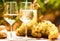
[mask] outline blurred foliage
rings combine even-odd
[[[60,0],[37,0],[39,5],[40,5],[40,9],[43,10],[47,9],[48,8],[56,9],[60,9]],[[18,9],[20,9],[20,4],[21,2],[25,2],[27,0],[0,0],[0,12],[2,12],[3,6],[4,3],[8,1],[16,1],[18,6]],[[33,2],[33,0],[28,0],[29,2]],[[46,2],[46,3],[45,4],[45,2]]]
[[[37,3],[40,5],[40,9],[39,8],[40,12],[42,12],[42,13],[46,13],[45,11],[48,9],[49,10],[49,8],[56,10],[56,9],[60,10],[60,0],[37,0]],[[2,15],[2,13],[4,9],[4,3],[8,1],[16,1],[17,2],[17,8],[18,8],[18,11],[20,9],[20,4],[21,2],[25,2],[26,0],[0,0],[0,20],[2,20],[3,19],[1,15]],[[33,0],[28,0],[29,2],[33,2]],[[48,12],[48,11],[47,12]]]
[[[38,4],[39,4],[41,9],[43,10],[49,8],[56,9],[60,9],[60,0],[38,0]]]

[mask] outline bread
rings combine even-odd
[[[7,38],[7,34],[6,29],[1,31],[0,32],[0,39],[2,39]]]

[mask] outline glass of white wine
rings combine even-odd
[[[33,10],[31,9],[31,5],[32,3],[31,2],[21,2],[21,8],[20,8],[20,11],[21,13],[20,14],[22,14],[22,16],[19,18],[26,25],[25,32],[27,34],[25,35],[25,39],[31,39],[26,36],[28,35],[28,30],[27,30],[28,28],[27,28],[28,27],[28,24],[31,24],[32,23],[32,20],[33,22],[36,21],[37,18],[37,13],[36,10]],[[35,20],[34,19],[35,19]],[[34,20],[34,21],[33,21]]]
[[[18,19],[17,15],[18,16],[17,3],[15,2],[6,2],[5,10],[3,11],[5,11],[4,18],[6,21],[7,22],[10,24],[11,28],[10,30],[11,30],[9,39],[12,39],[12,26],[16,21]]]

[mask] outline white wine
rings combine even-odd
[[[37,19],[37,15],[36,12],[37,14],[36,10],[21,10],[22,12],[22,17],[20,19],[23,23],[28,24],[31,20],[36,19]]]
[[[5,17],[4,18],[10,25],[14,25],[13,24],[17,18],[17,15],[19,14],[4,14]]]

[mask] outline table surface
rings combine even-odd
[[[12,37],[11,39],[10,32],[7,32],[7,38],[5,39],[0,39],[0,41],[60,41],[60,34],[56,40],[52,40],[41,38],[39,39],[33,38],[21,37],[16,36],[16,33],[14,32],[12,32]]]

